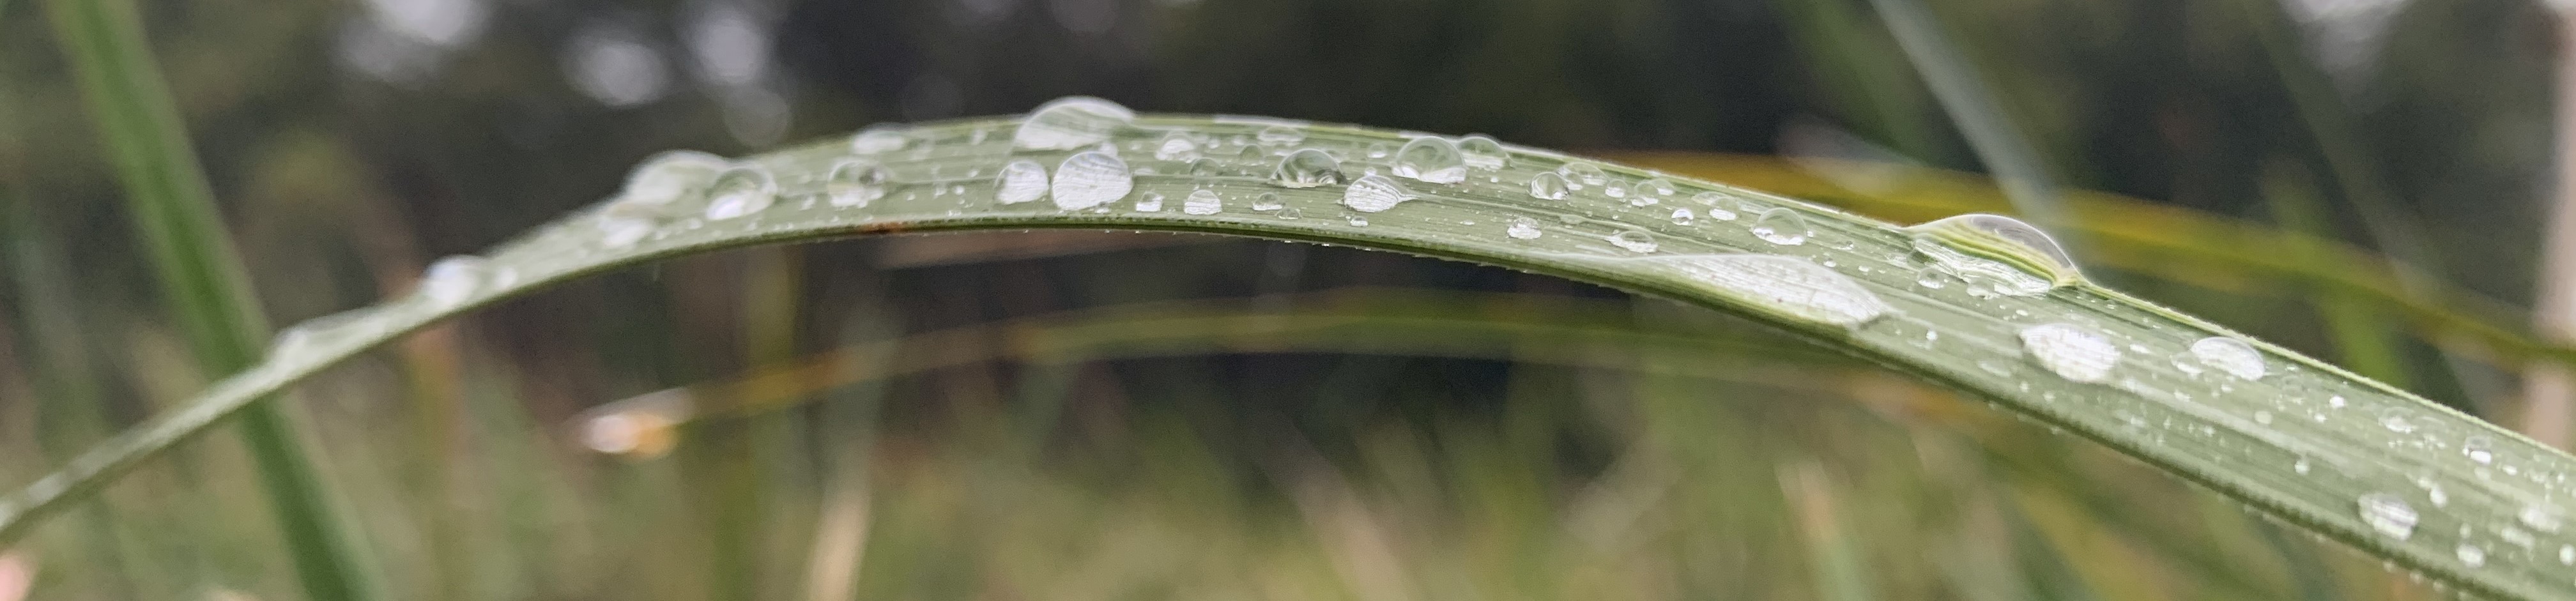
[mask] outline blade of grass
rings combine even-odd
[[[423,293],[298,328],[266,362],[222,381],[184,407],[130,431],[11,496],[0,540],[214,422],[349,356],[441,319],[575,277],[676,256],[752,245],[898,232],[1055,228],[1200,232],[1336,244],[1484,263],[1616,287],[1742,315],[1839,351],[1967,394],[2086,438],[2266,513],[2476,594],[2514,598],[2576,597],[2551,554],[2501,553],[2505,525],[2539,545],[2576,547],[2562,530],[2569,495],[2545,475],[2576,472],[2576,458],[2391,387],[2089,282],[2053,266],[2044,251],[1952,230],[1910,230],[1793,200],[1534,149],[1507,147],[1462,179],[1410,160],[1446,156],[1420,135],[1346,126],[1199,116],[1124,117],[1111,108],[1080,111],[1057,105],[1030,120],[962,120],[805,146],[732,161],[669,159],[652,163],[629,197],[557,222],[496,248],[480,266],[459,264]],[[1920,271],[1965,257],[1979,270],[2057,284],[2025,295],[1971,293],[1970,286],[1921,286]],[[1593,168],[1621,190],[1644,189],[1671,204],[1641,203],[1586,190],[1560,199],[1531,198],[1531,180],[1559,170],[1590,182]],[[1014,202],[1031,174],[1016,161],[1057,165],[1052,202]],[[2242,345],[2251,352],[2216,355],[2232,372],[2171,362],[2197,345]],[[1759,218],[1675,219],[1697,197]],[[1169,136],[1185,141],[1204,157],[1153,158]],[[1388,152],[1409,159],[1403,170],[1373,150],[1427,144],[1432,154]],[[1313,153],[1280,157],[1293,146],[1345,158],[1326,171]],[[2428,500],[2418,482],[2448,491],[2439,505]],[[2458,548],[2494,549],[2472,564]],[[1451,184],[1380,175],[1410,171]],[[891,170],[882,188],[871,175],[870,166]],[[1187,199],[1217,198],[1218,211]],[[1284,164],[1289,184],[1268,176]]]
[[[197,361],[215,374],[236,371],[257,364],[268,326],[252,297],[242,265],[224,229],[179,117],[147,48],[139,16],[131,0],[48,0],[46,11],[125,190],[128,210],[150,259],[166,303]],[[260,473],[307,597],[320,601],[364,600],[375,596],[298,434],[290,413],[265,402],[241,413],[237,423]]]

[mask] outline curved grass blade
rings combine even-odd
[[[288,330],[261,365],[223,381],[192,403],[105,444],[12,496],[0,540],[209,424],[346,357],[438,320],[562,280],[672,256],[767,243],[955,230],[1064,228],[1204,232],[1356,246],[1498,265],[1628,289],[1748,316],[1834,349],[1952,388],[2096,441],[2279,518],[2476,593],[2515,598],[2576,597],[2564,556],[2576,562],[2576,540],[2563,530],[2574,457],[2326,364],[2086,282],[2032,230],[2001,218],[1975,218],[1912,230],[1778,197],[1533,149],[1345,126],[1234,117],[1134,116],[1104,101],[1067,99],[1019,120],[978,120],[870,130],[852,138],[729,161],[692,152],[648,161],[621,196],[500,246],[486,259],[455,258],[432,269],[419,294]],[[1985,232],[1975,245],[1954,244],[1960,231]]]

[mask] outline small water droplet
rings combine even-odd
[[[2312,463],[2310,459],[2306,457],[2300,457],[2294,463],[2293,468],[2295,473],[2304,475],[2310,473],[2312,469]]]
[[[1603,186],[1601,191],[1603,195],[1614,199],[1627,198],[1630,194],[1631,190],[1627,185],[1616,182],[1612,182]],[[1644,206],[1644,203],[1631,203],[1637,206]]]
[[[1133,188],[1133,177],[1124,161],[1114,156],[1095,152],[1083,152],[1067,158],[1057,168],[1049,192],[1055,205],[1064,210],[1074,210],[1091,208],[1125,197]]]
[[[1514,217],[1506,230],[1507,236],[1517,239],[1535,239],[1541,237],[1542,233],[1536,220],[1526,217]]]
[[[1658,248],[1658,244],[1650,233],[1640,230],[1631,229],[1619,232],[1606,237],[1607,241],[1618,247],[1632,252],[1643,253],[1652,253]]]
[[[2401,541],[2410,537],[2419,519],[2417,512],[2400,497],[2387,493],[2368,493],[2358,497],[2356,502],[2360,519],[2378,533]]]
[[[1568,183],[1564,177],[1555,173],[1548,173],[1544,172],[1533,176],[1529,183],[1528,189],[1530,196],[1544,200],[1564,200],[1569,194]]]
[[[1417,198],[1394,180],[1378,175],[1367,175],[1348,185],[1341,203],[1355,210],[1368,213],[1381,212],[1390,209],[1403,202]]]
[[[2558,558],[2562,565],[2576,565],[2576,545],[2563,545],[2558,552]]]
[[[609,204],[599,212],[594,225],[600,236],[599,240],[602,247],[614,250],[632,246],[649,236],[659,225],[660,221],[653,207],[623,202]]]
[[[1306,133],[1302,128],[1286,125],[1271,125],[1260,130],[1256,135],[1256,140],[1265,145],[1282,146],[1298,144],[1306,139]]]
[[[1460,139],[1457,145],[1464,161],[1469,167],[1488,170],[1502,168],[1507,164],[1508,154],[1498,141],[1491,137],[1481,134],[1471,134]]]
[[[1570,184],[1578,186],[1601,186],[1608,182],[1607,176],[1598,166],[1588,163],[1574,162],[1565,164],[1559,168],[1558,172],[1566,178]]]
[[[1373,143],[1364,150],[1366,157],[1373,159],[1383,159],[1388,157],[1393,152],[1389,145],[1382,143]]]
[[[1252,210],[1259,211],[1275,211],[1285,206],[1279,194],[1266,192],[1256,196],[1251,205]]]
[[[1222,200],[1214,191],[1203,189],[1193,191],[1184,198],[1182,211],[1191,215],[1208,215],[1217,213],[1222,210]]]
[[[2268,425],[2272,423],[2274,418],[2273,414],[2267,410],[2257,410],[2253,416],[2255,421],[2261,425]]]
[[[2345,407],[2348,403],[2346,399],[2338,395],[2330,397],[2327,401],[2330,408],[2340,408]]]
[[[2381,424],[2390,431],[2400,433],[2410,433],[2417,429],[2415,425],[2401,415],[2392,412],[2381,419]]]
[[[658,153],[642,161],[630,172],[618,202],[642,205],[664,205],[688,195],[727,167],[729,162],[718,156],[698,151],[676,150]]]
[[[866,155],[879,154],[901,150],[911,145],[913,141],[906,128],[901,125],[873,125],[853,135],[849,143],[851,149],[854,153]]]
[[[1770,243],[1787,246],[1803,244],[1813,233],[1803,218],[1796,211],[1783,207],[1775,207],[1762,212],[1755,220],[1750,231],[1758,238]]]
[[[455,306],[470,298],[483,288],[489,270],[488,261],[480,257],[468,255],[458,255],[439,259],[425,270],[415,294],[435,307],[445,308]]]
[[[1080,96],[1068,96],[1040,105],[1025,118],[1013,136],[1013,148],[1025,150],[1070,150],[1100,143],[1133,121],[1134,113],[1121,105],[1097,98]]]
[[[1725,254],[1721,255],[1659,255],[1627,258],[1621,260],[1643,262],[1668,269],[1685,281],[1708,286],[1740,300],[1794,318],[1844,327],[1857,326],[1894,311],[1886,302],[1853,279],[1802,258],[1759,254]]]
[[[1308,188],[1342,183],[1339,161],[1323,151],[1315,149],[1302,149],[1290,153],[1279,160],[1269,178],[1270,184],[1292,188]]]
[[[2463,441],[2461,448],[2464,454],[2473,461],[2480,464],[2491,464],[2494,458],[2492,438],[2484,435],[2474,435]]]
[[[1464,160],[1455,144],[1445,139],[1434,136],[1425,136],[1412,139],[1396,152],[1391,170],[1394,175],[1432,183],[1457,183],[1464,180],[1465,174]]]
[[[1693,210],[1688,208],[1676,208],[1670,215],[1670,220],[1677,225],[1690,225],[1695,221],[1697,216]]]
[[[2023,329],[2019,334],[2025,349],[2044,368],[2070,381],[2089,383],[2104,382],[2122,357],[2122,351],[2101,335],[2076,325],[2063,323],[2052,323]]]
[[[703,213],[706,219],[713,221],[738,218],[765,210],[775,202],[777,187],[775,181],[766,169],[755,166],[745,166],[726,170],[710,185],[708,203]]]
[[[880,163],[864,159],[850,159],[837,162],[826,178],[825,191],[831,205],[838,207],[863,207],[886,194],[890,174]]]
[[[1138,199],[1133,205],[1135,210],[1141,212],[1158,212],[1162,210],[1165,198],[1163,194],[1152,192],[1146,192],[1139,195]]]
[[[1694,201],[1707,207],[1707,217],[1722,221],[1731,221],[1737,219],[1737,214],[1723,207],[1727,197],[1715,192],[1702,192],[1691,196]]]
[[[2467,543],[2461,543],[2456,548],[2455,555],[2465,565],[2472,568],[2481,567],[2485,563],[2486,553],[2484,549],[2475,545]]]
[[[1916,285],[1929,289],[1941,289],[1947,287],[1952,279],[1946,271],[1933,267],[1927,267],[1917,271],[1915,281]]]
[[[2531,504],[2523,507],[2517,515],[2518,520],[2523,524],[2535,530],[2546,533],[2557,533],[2562,529],[2565,521],[2562,515],[2556,508],[2541,504]]]
[[[2244,380],[2259,380],[2266,374],[2266,366],[2261,353],[2245,342],[2231,337],[2213,336],[2200,339],[2190,345],[2190,353],[2201,363]]]
[[[1156,148],[1155,159],[1166,161],[1189,162],[1198,160],[1204,156],[1198,143],[1185,133],[1173,132],[1165,136]]]
[[[1029,160],[1015,160],[1003,166],[998,176],[996,199],[1003,204],[1016,204],[1035,201],[1043,197],[1049,191],[1050,183],[1046,169],[1039,163]]]
[[[1677,192],[1675,185],[1669,180],[1660,177],[1644,180],[1634,185],[1633,189],[1639,195],[1645,197],[1666,197],[1671,196]]]

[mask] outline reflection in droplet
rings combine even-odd
[[[1727,254],[1723,255],[1659,255],[1622,259],[1657,266],[1693,283],[1708,286],[1732,298],[1793,318],[1842,327],[1858,326],[1895,310],[1883,300],[1849,277],[1802,258],[1776,255]]]
[[[2122,356],[2122,351],[2101,335],[2080,326],[2063,323],[2052,323],[2023,329],[2019,334],[2025,350],[2041,366],[2067,380],[2086,383],[2097,383],[2105,381]]]
[[[2399,496],[2386,493],[2368,493],[2357,498],[2357,509],[2361,520],[2378,533],[2398,540],[2404,540],[2410,537],[2419,519],[2417,512]]]
[[[1640,230],[1626,230],[1606,237],[1607,241],[1618,247],[1632,252],[1645,253],[1652,253],[1658,248],[1658,244],[1651,234]]]
[[[1773,244],[1791,246],[1803,244],[1813,233],[1804,219],[1794,210],[1782,207],[1775,207],[1762,212],[1755,220],[1750,231],[1758,238]]]
[[[1069,96],[1040,105],[1025,118],[1013,137],[1013,148],[1025,150],[1068,150],[1096,144],[1103,141],[1134,120],[1134,112],[1115,103],[1093,97]]]
[[[890,177],[889,172],[879,163],[862,159],[849,159],[838,162],[826,177],[825,190],[831,205],[838,207],[863,207],[886,194],[886,187]]]
[[[1529,193],[1532,197],[1545,200],[1563,200],[1569,195],[1568,182],[1561,176],[1555,173],[1540,173],[1532,177],[1529,183]]]
[[[745,166],[730,169],[720,174],[710,186],[708,203],[703,216],[712,221],[738,218],[765,210],[775,202],[777,185],[767,169],[755,166]]]
[[[1392,169],[1393,175],[1434,183],[1456,183],[1464,180],[1465,174],[1464,160],[1455,144],[1443,138],[1432,136],[1424,136],[1413,139],[1396,152]]]
[[[997,177],[996,199],[1003,204],[1018,204],[1037,200],[1047,193],[1051,184],[1044,166],[1032,160],[1014,160],[1003,166]]]
[[[1055,205],[1064,210],[1074,210],[1092,208],[1126,196],[1133,188],[1133,176],[1125,162],[1116,156],[1095,152],[1082,152],[1067,158],[1057,168],[1049,191]]]
[[[1217,213],[1222,210],[1222,200],[1215,192],[1205,189],[1199,189],[1193,191],[1184,198],[1182,209],[1184,213],[1192,215],[1208,215]]]
[[[2261,353],[2245,342],[2234,338],[2219,336],[2201,338],[2190,345],[2190,353],[2201,363],[2244,380],[2258,380],[2264,376],[2267,369]]]
[[[1417,198],[1392,179],[1377,175],[1362,176],[1347,187],[1341,203],[1355,210],[1367,213],[1381,212],[1390,209],[1403,202]]]
[[[1536,220],[1526,217],[1515,217],[1506,229],[1507,236],[1516,239],[1535,239],[1541,237],[1542,233]]]
[[[1309,148],[1295,151],[1281,158],[1269,177],[1269,182],[1275,185],[1292,188],[1308,188],[1342,183],[1339,161],[1323,151]]]
[[[1508,154],[1495,138],[1479,134],[1471,134],[1460,139],[1456,144],[1467,166],[1478,169],[1499,169],[1507,164]]]

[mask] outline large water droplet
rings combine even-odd
[[[2245,342],[2234,338],[2219,336],[2201,338],[2190,345],[2190,353],[2202,364],[2245,380],[2258,380],[2266,374],[2267,368],[2261,353]]]
[[[1025,150],[1070,150],[1102,142],[1133,121],[1134,113],[1121,105],[1094,97],[1070,96],[1051,101],[1039,106],[1025,118],[1013,137],[1013,148]]]
[[[483,288],[489,270],[488,261],[479,257],[467,255],[459,255],[444,258],[432,264],[424,273],[416,291],[417,296],[438,308],[452,307],[470,298]]]
[[[913,139],[905,127],[897,125],[879,125],[869,127],[853,135],[850,141],[850,146],[853,152],[865,155],[886,153],[904,149],[912,144]]]
[[[997,177],[996,199],[1003,204],[1015,204],[1036,201],[1049,191],[1050,183],[1046,169],[1039,163],[1029,160],[1014,160],[1003,166]]]
[[[1222,200],[1215,192],[1205,189],[1199,189],[1193,191],[1184,198],[1182,209],[1184,213],[1192,215],[1210,215],[1222,211]]]
[[[1446,139],[1434,136],[1426,136],[1413,139],[1396,152],[1392,168],[1393,175],[1434,183],[1456,183],[1464,180],[1465,174],[1465,163],[1456,145]]]
[[[1618,247],[1632,252],[1645,253],[1655,252],[1659,245],[1650,233],[1639,230],[1626,230],[1606,237],[1607,241]]]
[[[647,158],[631,171],[617,202],[647,205],[664,205],[688,195],[728,166],[729,162],[718,156],[698,151],[676,150],[659,153]]]
[[[1064,210],[1074,210],[1091,208],[1125,197],[1133,188],[1133,177],[1124,161],[1115,156],[1096,152],[1084,152],[1069,157],[1058,166],[1049,192],[1055,205]]]
[[[2004,294],[2014,294],[2013,290],[2027,290],[2031,293],[2082,280],[2081,272],[2060,246],[2038,228],[2009,217],[1986,214],[1965,214],[1912,226],[1905,229],[1918,234],[1918,239],[1934,239],[1951,252],[1933,255],[1934,260],[1948,262],[1949,257],[1970,255],[2011,265],[2027,274],[2012,279],[2037,279],[2047,284],[2030,291],[2034,287],[2024,282],[2005,287]],[[1980,272],[2001,277],[2012,277],[1990,268],[1976,268]],[[1917,250],[1923,249],[1926,245],[1917,243]]]
[[[1349,185],[1341,202],[1352,209],[1367,213],[1381,212],[1390,209],[1403,202],[1417,198],[1392,179],[1377,175],[1366,175]]]
[[[1781,245],[1801,245],[1812,235],[1812,231],[1803,218],[1794,210],[1782,207],[1776,207],[1765,211],[1755,220],[1750,230],[1756,237],[1770,243]]]
[[[1718,255],[1662,255],[1622,259],[1657,265],[1692,283],[1708,286],[1733,298],[1793,318],[1845,327],[1856,326],[1889,313],[1894,309],[1855,280],[1802,258],[1774,255],[1746,254]]]
[[[1158,145],[1155,154],[1156,160],[1185,162],[1196,161],[1204,156],[1197,142],[1185,133],[1173,132],[1165,136]]]
[[[1541,237],[1542,232],[1537,221],[1527,217],[1515,217],[1505,230],[1507,235],[1512,238],[1527,240]]]
[[[2086,383],[2097,383],[2105,381],[2122,356],[2122,351],[2101,335],[2079,326],[2063,323],[2052,323],[2023,329],[2019,334],[2025,349],[2039,365],[2067,380]]]
[[[2357,508],[2360,519],[2379,534],[2403,541],[2410,537],[2419,519],[2417,512],[2400,497],[2387,493],[2369,493],[2357,497]]]
[[[1324,151],[1310,148],[1294,151],[1281,158],[1268,179],[1274,185],[1292,188],[1308,188],[1342,183],[1339,161]]]
[[[1532,177],[1528,185],[1529,193],[1532,197],[1545,200],[1564,200],[1569,194],[1568,183],[1564,177],[1555,173],[1540,173]]]
[[[1462,138],[1457,142],[1457,146],[1467,166],[1478,169],[1500,169],[1508,163],[1508,154],[1498,141],[1491,137],[1480,134],[1472,134]]]
[[[777,185],[767,169],[755,166],[744,166],[726,170],[710,185],[708,203],[703,213],[708,220],[724,220],[742,217],[768,209],[776,199]]]

